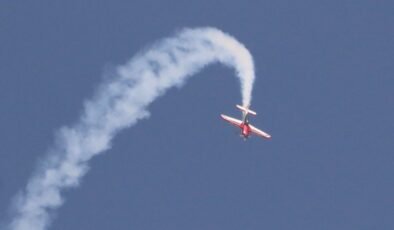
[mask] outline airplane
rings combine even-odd
[[[221,114],[221,117],[226,121],[242,130],[240,136],[244,138],[245,141],[251,134],[253,134],[257,135],[266,139],[270,139],[271,135],[251,125],[248,120],[248,115],[250,114],[256,116],[257,114],[256,112],[249,109],[249,106],[245,106],[236,105],[237,108],[241,110],[243,115],[241,120],[236,119],[223,114]]]

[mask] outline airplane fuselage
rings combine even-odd
[[[245,113],[243,113],[242,120],[242,122],[240,126],[241,130],[241,134],[244,138],[248,138],[250,134],[250,128],[248,123],[249,123],[247,118],[247,114]]]
[[[241,133],[244,138],[248,138],[250,134],[251,130],[247,122],[243,122],[240,126],[241,130]]]

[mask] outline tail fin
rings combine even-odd
[[[249,109],[249,106],[245,107],[244,106],[236,105],[236,107],[242,111],[247,115],[248,114],[257,115],[257,114],[256,112]]]

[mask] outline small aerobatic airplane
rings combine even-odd
[[[238,127],[242,130],[240,135],[246,139],[250,136],[251,132],[252,133],[259,136],[270,140],[271,136],[263,131],[249,124],[248,118],[248,114],[257,115],[257,113],[249,109],[249,107],[245,107],[238,105],[235,106],[242,111],[243,115],[242,121],[225,115],[221,114],[221,117],[229,123]]]

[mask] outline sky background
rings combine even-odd
[[[58,230],[81,229],[208,230],[225,229],[230,230],[337,229],[394,229],[394,133],[394,40],[394,3],[390,1],[227,1],[154,1],[148,0],[114,1],[18,1],[2,0],[0,6],[0,220],[6,220],[12,199],[25,185],[40,159],[52,144],[56,130],[77,120],[82,110],[83,101],[91,97],[106,71],[125,62],[135,54],[159,39],[168,36],[185,27],[213,26],[233,35],[249,49],[254,57],[257,74],[251,107],[259,113],[251,122],[274,136],[270,141],[252,138],[245,142],[238,135],[238,131],[220,120],[219,114],[240,115],[234,105],[241,102],[239,84],[232,70],[218,64],[211,65],[194,76],[180,89],[173,89],[150,105],[152,117],[116,135],[112,148],[90,162],[91,168],[79,188],[65,191],[66,203],[56,213],[55,220],[50,229]]]

